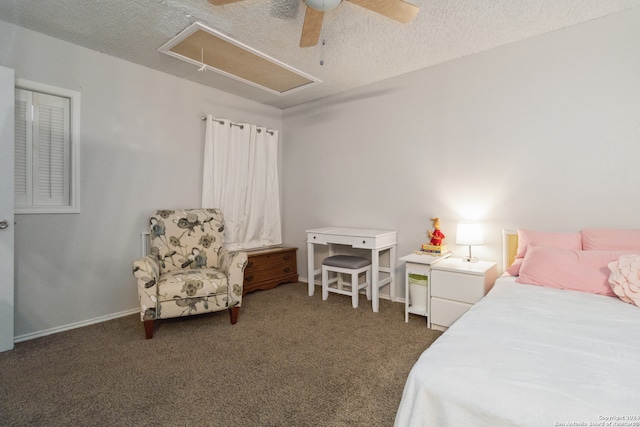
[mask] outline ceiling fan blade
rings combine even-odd
[[[357,5],[387,17],[403,23],[408,23],[415,17],[419,10],[417,6],[402,0],[347,0]]]
[[[321,31],[324,12],[318,11],[307,6],[304,21],[300,42],[300,47],[309,47],[317,45]]]
[[[242,0],[207,0],[212,4],[218,6],[219,6],[236,2]]]

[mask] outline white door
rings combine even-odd
[[[14,83],[14,70],[0,66],[0,351],[5,351],[13,348],[14,330],[14,107],[14,98],[15,94]]]

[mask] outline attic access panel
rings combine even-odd
[[[195,65],[224,75],[278,95],[282,95],[320,83],[320,80],[287,65],[198,22],[196,22],[181,32],[158,49],[161,52]]]

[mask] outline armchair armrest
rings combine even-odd
[[[244,278],[244,270],[247,264],[248,256],[246,252],[229,252],[224,248],[219,251],[220,259],[220,270],[226,274],[228,281],[228,306],[231,307],[240,306],[242,301],[243,286]]]
[[[157,297],[157,284],[160,274],[160,268],[158,260],[152,256],[147,256],[133,262],[133,274],[136,278],[138,283],[138,289],[141,311],[141,320],[151,320],[157,317],[156,307]]]

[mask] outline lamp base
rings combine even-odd
[[[478,258],[472,256],[471,249],[471,245],[469,245],[469,252],[468,256],[463,259],[463,261],[473,263],[478,262]]]

